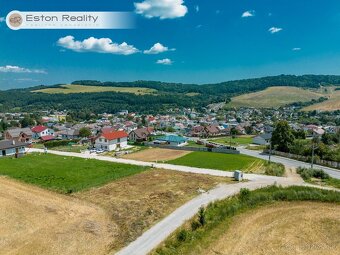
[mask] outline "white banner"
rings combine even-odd
[[[8,27],[13,30],[26,29],[130,29],[134,28],[134,14],[130,12],[29,12],[11,11],[6,18],[6,22]]]

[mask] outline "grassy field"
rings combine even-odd
[[[223,144],[229,145],[231,139],[231,145],[247,145],[252,143],[253,136],[243,135],[245,136],[240,136],[233,138],[230,139],[230,137],[223,137],[215,138],[208,140],[210,141]]]
[[[263,108],[278,107],[286,105],[291,103],[298,102],[305,102],[310,101],[313,99],[317,99],[325,95],[316,91],[306,90],[307,89],[302,89],[295,87],[287,87],[281,86],[283,87],[271,87],[259,92],[251,93],[242,95],[232,98],[231,102],[226,107],[252,107]]]
[[[229,171],[238,170],[242,170],[247,172],[251,172],[252,168],[251,166],[256,167],[263,164],[263,160],[248,156],[244,155],[236,154],[237,155],[231,154],[216,153],[206,152],[193,152],[177,159],[168,161],[168,163],[172,164],[188,166],[215,169]]]
[[[340,110],[340,90],[336,90],[333,88],[328,88],[328,91],[324,94],[329,97],[329,100],[303,108],[302,110],[305,111],[311,111],[315,110],[326,111],[331,111]]]
[[[340,248],[338,237],[340,232],[340,193],[332,191],[302,187],[293,187],[285,188],[274,186],[254,191],[244,190],[237,196],[210,204],[206,209],[185,224],[173,234],[151,254],[163,255],[182,254],[202,255],[239,254],[250,254],[261,255],[270,254],[287,255],[292,254],[307,255],[311,254],[332,255],[337,255]]]
[[[79,158],[67,157],[45,154],[30,154],[18,159],[10,158],[9,157],[0,159],[0,175],[6,175],[13,178],[42,187],[64,193],[70,193],[96,186],[102,185],[114,180],[115,180],[141,172],[147,168],[137,166],[113,163],[90,159],[88,160]]]
[[[138,161],[160,162],[169,160],[173,160],[191,153],[190,151],[173,150],[169,149],[155,148],[149,148],[135,153],[129,154],[122,156],[123,158],[127,159],[140,160]]]
[[[96,86],[74,85],[63,85],[59,88],[49,88],[38,90],[37,90],[31,92],[36,92],[52,94],[61,94],[82,93],[86,93],[107,92],[115,92],[132,93],[137,95],[141,95],[150,94],[157,92],[155,89],[144,88],[136,87],[116,87]]]
[[[165,170],[154,169],[112,182],[104,186],[95,188],[73,194],[78,198],[84,201],[88,201],[92,204],[98,205],[107,211],[115,227],[112,231],[111,254],[135,239],[157,222],[191,199],[198,195],[198,188],[208,190],[214,187],[219,183],[234,183],[231,178],[218,177]]]

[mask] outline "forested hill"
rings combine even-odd
[[[151,81],[121,82],[76,81],[71,84],[79,85],[108,87],[135,88],[147,88],[155,90],[151,93],[139,94],[126,92],[127,90],[104,92],[80,93],[71,93],[67,94],[59,93],[49,93],[35,92],[39,90],[54,88],[61,90],[67,89],[61,85],[47,86],[40,86],[23,89],[15,89],[4,91],[0,91],[0,112],[15,111],[56,110],[68,110],[77,112],[98,113],[106,112],[111,113],[124,109],[146,113],[154,113],[163,112],[171,108],[179,108],[184,107],[200,109],[210,104],[224,101],[228,102],[231,97],[247,93],[259,91],[274,86],[293,86],[303,88],[317,88],[321,86],[335,85],[340,84],[340,76],[322,75],[306,75],[302,76],[284,75],[278,76],[232,81],[215,84],[208,84],[202,85],[192,84],[170,83]]]
[[[77,84],[97,86],[131,87],[139,87],[152,88],[161,91],[184,93],[189,93],[191,92],[212,95],[226,94],[229,96],[237,94],[241,94],[258,91],[275,86],[291,86],[303,88],[319,88],[320,86],[339,85],[340,83],[340,76],[336,75],[305,75],[301,76],[289,75],[281,75],[277,76],[272,76],[260,78],[247,79],[224,82],[220,83],[199,85],[195,84],[169,83],[153,81],[118,82],[105,82],[86,80],[75,81],[71,84]]]

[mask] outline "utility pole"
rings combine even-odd
[[[272,145],[271,138],[269,142],[270,142],[269,158],[269,165],[271,163],[271,159],[272,149]]]
[[[311,168],[313,171],[314,163],[315,148],[315,132],[313,129],[312,147],[312,155],[311,164]]]

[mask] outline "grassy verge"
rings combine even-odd
[[[323,170],[317,169],[301,168],[301,167],[297,169],[297,173],[307,182],[314,184],[322,185],[325,186],[329,186],[334,187],[340,189],[340,180],[331,177],[325,172]]]
[[[91,159],[90,160],[72,157],[66,157],[48,154],[30,154],[18,159],[8,157],[0,159],[0,175],[4,175],[45,188],[63,193],[70,193],[75,192],[92,187],[102,185],[114,180],[115,180],[141,172],[147,168],[137,166],[113,163]]]
[[[233,217],[241,213],[266,205],[275,203],[279,201],[314,201],[340,203],[340,193],[336,192],[306,187],[294,187],[284,188],[274,186],[250,192],[246,189],[241,190],[240,194],[231,198],[210,204],[206,209],[201,209],[197,216],[180,228],[173,234],[160,246],[151,254],[163,255],[178,254],[198,254],[218,238],[229,226]]]

